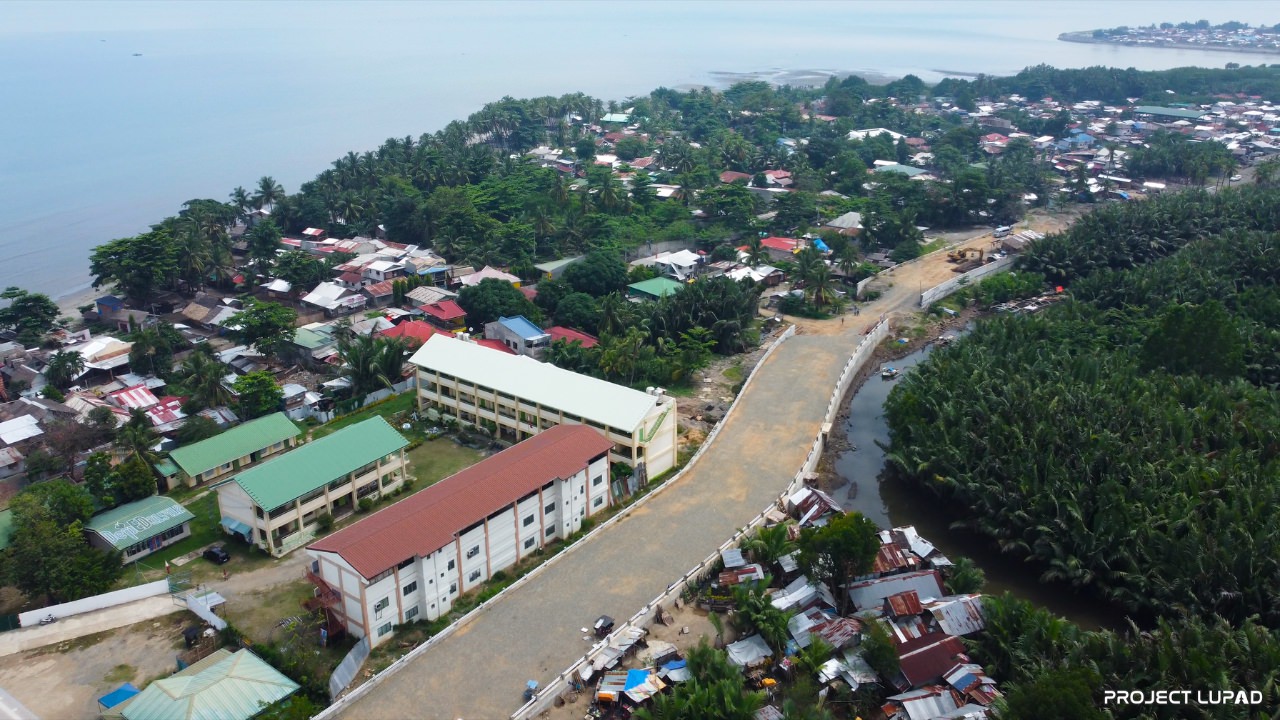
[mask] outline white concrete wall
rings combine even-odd
[[[259,529],[265,527],[265,520],[259,520],[256,516],[256,506],[253,501],[236,482],[228,482],[216,488],[220,518],[230,518],[246,524],[253,529],[253,543],[266,547],[259,535]]]
[[[1010,255],[972,270],[924,291],[921,296],[920,304],[922,308],[927,308],[933,303],[986,276],[1008,269],[1017,258]]]
[[[170,590],[166,579],[127,588],[60,604],[20,613],[18,617],[20,626],[24,627],[38,625],[39,621],[51,615],[59,619],[79,614],[107,608],[138,600],[165,594]]]
[[[461,591],[466,592],[482,584],[487,578],[487,558],[484,523],[480,523],[473,529],[459,537],[459,545],[461,556]]]
[[[508,506],[506,509],[489,517],[488,524],[489,575],[514,565],[517,560],[517,532],[516,528],[517,520],[514,506]]]
[[[607,455],[587,467],[587,516],[589,517],[608,508],[611,504],[610,499],[610,470]]]

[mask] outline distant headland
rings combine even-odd
[[[1140,27],[1123,26],[1107,29],[1063,33],[1057,38],[1062,41],[1081,43],[1110,44],[1141,47],[1186,49],[1258,54],[1280,55],[1280,24],[1256,26],[1234,21],[1216,25],[1201,20],[1196,22],[1170,23]]]

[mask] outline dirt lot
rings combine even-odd
[[[181,629],[199,621],[191,613],[183,612],[57,645],[0,658],[0,684],[35,714],[47,720],[86,720],[99,717],[96,699],[126,682],[139,686],[176,671],[176,657],[183,647]]]

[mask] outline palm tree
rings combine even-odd
[[[755,561],[769,568],[782,557],[796,551],[797,545],[789,538],[788,525],[776,525],[759,529],[752,537],[743,542],[743,549],[747,550]]]
[[[836,291],[836,284],[829,267],[825,263],[821,263],[812,270],[806,281],[805,292],[814,306],[820,309],[839,304],[840,298]]]
[[[237,186],[233,190],[230,195],[231,204],[235,207],[238,219],[242,221],[246,221],[250,210],[254,209],[254,200],[246,189],[241,186]]]
[[[180,372],[185,389],[190,393],[193,402],[206,407],[214,407],[229,404],[233,397],[231,392],[224,384],[224,379],[229,371],[227,367],[216,359],[205,345],[200,345],[184,360]]]
[[[269,209],[273,209],[276,203],[285,197],[285,192],[283,186],[278,183],[272,178],[267,175],[259,179],[257,190],[253,198],[253,202],[256,209],[261,209],[266,206]]]
[[[807,285],[819,267],[825,267],[825,263],[820,252],[812,247],[806,247],[795,254],[795,267],[794,274],[798,280]]]
[[[64,390],[70,386],[74,379],[82,373],[85,365],[83,357],[77,352],[59,351],[50,358],[44,372],[46,380],[60,390]]]
[[[344,362],[352,383],[353,393],[357,398],[383,388],[388,388],[400,380],[407,348],[399,338],[379,338],[370,333],[366,336],[357,336],[340,340],[338,347],[339,356]]]
[[[130,419],[118,431],[115,440],[115,446],[124,453],[126,459],[135,457],[150,465],[154,465],[158,457],[153,449],[158,441],[159,437],[155,432],[147,414],[139,409],[135,408],[130,410]]]
[[[769,255],[767,250],[762,243],[762,239],[758,235],[754,235],[748,239],[746,247],[746,263],[752,267],[757,267],[766,264],[769,260]]]

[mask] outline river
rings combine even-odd
[[[952,529],[948,518],[934,499],[924,493],[885,477],[883,446],[889,441],[883,406],[893,386],[900,380],[886,381],[879,377],[878,373],[870,377],[853,395],[843,429],[853,450],[838,453],[834,461],[835,470],[844,483],[835,489],[832,496],[847,509],[860,512],[884,528],[912,525],[948,557],[969,557],[983,569],[987,580],[984,592],[994,594],[1009,592],[1066,618],[1084,629],[1119,629],[1127,626],[1123,612],[1094,598],[1078,594],[1068,586],[1038,582],[1040,571],[1034,566],[1000,552],[986,539],[970,532]],[[905,375],[933,352],[932,344],[888,364]],[[959,337],[965,332],[951,332]]]
[[[88,253],[99,243],[140,232],[193,198],[225,199],[232,188],[272,174],[290,193],[348,151],[372,150],[385,139],[432,132],[496,99],[583,92],[610,100],[641,94],[660,86],[720,85],[746,75],[793,83],[851,71],[879,78],[913,73],[932,82],[948,74],[1012,74],[1029,65],[1134,67],[1149,70],[1193,65],[1280,62],[1280,56],[1231,56],[1224,53],[1058,42],[1058,33],[1096,26],[1190,20],[1269,22],[1255,3],[1230,0],[1184,8],[1093,0],[1022,3],[987,0],[968,2],[433,2],[9,2],[0,3],[0,96],[6,100],[0,122],[0,288],[13,284],[62,298],[88,287]]]

